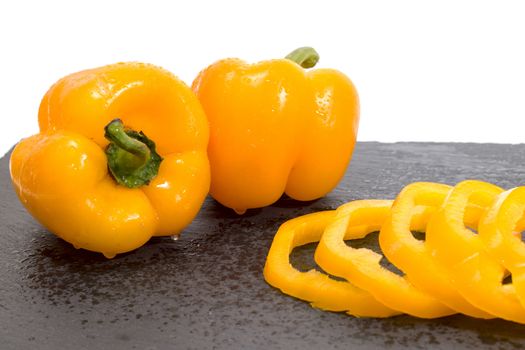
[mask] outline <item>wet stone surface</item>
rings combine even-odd
[[[156,238],[137,251],[108,260],[101,255],[75,249],[47,232],[25,212],[11,188],[8,171],[8,155],[0,161],[0,328],[1,348],[12,349],[102,348],[121,349],[347,349],[404,348],[427,349],[517,349],[525,346],[525,326],[500,320],[482,321],[457,315],[436,320],[425,320],[404,316],[387,319],[359,319],[340,313],[321,312],[300,301],[284,295],[264,282],[262,273],[265,257],[278,226],[287,219],[303,214],[333,208],[349,200],[371,198],[393,198],[404,185],[414,181],[433,181],[451,184],[469,178],[486,180],[507,188],[525,183],[525,145],[444,144],[434,143],[403,143],[395,144],[359,143],[344,181],[327,197],[314,202],[300,203],[284,198],[271,207],[250,211],[242,217],[208,199],[198,217],[177,241],[168,238]],[[307,246],[294,252],[293,262],[304,267],[310,264],[314,246]],[[362,246],[375,246],[372,234],[368,241],[358,242]]]

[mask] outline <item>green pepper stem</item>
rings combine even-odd
[[[315,66],[319,60],[319,55],[316,50],[311,47],[301,47],[288,54],[285,58],[295,62],[304,68],[311,68]]]
[[[131,188],[135,188],[149,183],[157,174],[162,158],[155,152],[155,143],[146,137],[142,132],[138,132],[125,128],[120,119],[115,119],[105,126],[105,138],[110,142],[105,152],[107,157],[109,170],[115,180],[121,185]]]
[[[134,165],[137,167],[144,165],[150,158],[150,151],[146,144],[143,143],[134,138],[130,137],[125,131],[123,123],[120,119],[113,119],[105,128],[105,136],[109,141],[114,143],[115,145],[129,153],[130,153],[137,157],[138,162]]]

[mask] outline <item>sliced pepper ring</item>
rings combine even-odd
[[[309,302],[314,307],[331,311],[345,311],[350,314],[359,317],[389,317],[400,313],[387,307],[378,301],[369,293],[347,282],[334,280],[327,275],[313,269],[307,272],[298,271],[290,264],[289,256],[293,248],[310,243],[319,241],[325,227],[335,216],[335,211],[325,211],[306,215],[290,220],[282,224],[275,236],[268,255],[264,269],[264,277],[269,284],[279,289],[284,293]],[[358,227],[353,230],[363,230]]]
[[[521,237],[516,235],[515,232],[521,232],[525,227],[525,187],[518,187],[501,193],[491,207],[481,219],[479,225],[479,236],[484,243],[490,254],[512,273],[512,283],[516,290],[518,299],[525,308],[525,244],[522,242]]]
[[[452,187],[447,185],[434,183],[412,183],[405,187],[398,195],[387,218],[382,226],[379,237],[380,246],[383,253],[394,265],[405,273],[408,280],[418,288],[434,297],[452,309],[469,316],[480,318],[493,318],[495,317],[475,307],[464,299],[453,286],[446,269],[435,261],[425,243],[415,238],[411,231],[411,223],[414,216],[417,212],[417,206],[426,206],[437,210],[445,200]]]
[[[467,228],[464,221],[466,208],[470,205],[486,210],[503,190],[495,185],[475,180],[467,180],[457,184],[450,193],[444,204],[433,216],[428,224],[426,234],[426,243],[431,250],[432,256],[447,269],[453,285],[464,298],[475,306],[491,314],[504,319],[521,323],[525,323],[525,310],[521,305],[518,299],[513,285],[506,285],[502,283],[505,273],[505,268],[489,255],[483,242],[479,236]]]
[[[433,297],[417,289],[404,277],[398,275],[380,266],[381,255],[365,248],[355,249],[345,244],[344,240],[361,238],[372,232],[378,231],[389,214],[392,202],[385,200],[363,200],[348,203],[338,208],[335,219],[325,230],[315,254],[315,260],[324,270],[333,275],[342,277],[359,287],[369,292],[378,300],[393,309],[415,316],[425,318],[435,318],[454,314],[455,312]],[[419,230],[425,227],[432,210],[424,207],[419,207],[419,211],[414,217],[411,224],[411,229]],[[357,233],[348,229],[349,225],[356,226],[365,226],[367,230]]]

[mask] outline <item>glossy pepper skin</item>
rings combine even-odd
[[[278,59],[249,64],[237,59],[220,60],[202,71],[194,81],[192,87],[202,104],[210,123],[210,141],[208,150],[212,177],[210,193],[220,203],[241,213],[250,208],[264,207],[275,202],[285,193],[292,198],[303,201],[313,200],[322,197],[335,188],[342,177],[349,163],[355,143],[359,117],[359,104],[357,92],[350,79],[340,72],[332,69],[304,70],[316,63],[316,53],[308,48],[301,48],[290,54],[287,59]]]
[[[122,63],[79,72],[65,77],[52,86],[42,100],[39,111],[40,133],[21,141],[13,151],[10,161],[11,178],[17,194],[29,212],[48,229],[76,247],[102,253],[107,257],[132,250],[142,245],[153,235],[177,235],[196,215],[208,191],[210,180],[209,165],[206,152],[209,132],[206,117],[196,97],[184,83],[167,71],[155,66],[141,63]],[[108,170],[108,156],[104,153],[110,142],[106,137],[113,132],[131,142],[118,124],[109,122],[119,117],[125,126],[145,135],[154,142],[156,150],[162,159],[157,173],[131,188],[118,183]],[[116,161],[125,169],[142,159],[136,154],[123,151],[124,155]],[[152,151],[145,150],[144,156],[151,157]],[[138,145],[140,151],[145,145]]]

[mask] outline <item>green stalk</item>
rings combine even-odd
[[[118,184],[131,188],[136,188],[148,184],[157,175],[162,159],[155,150],[155,143],[144,135],[144,133],[125,128],[120,119],[115,119],[105,126],[105,138],[110,142],[105,151],[107,158],[109,171]]]
[[[295,62],[304,68],[311,68],[315,66],[319,60],[319,55],[316,50],[311,47],[302,47],[295,50],[288,54],[285,58]]]

